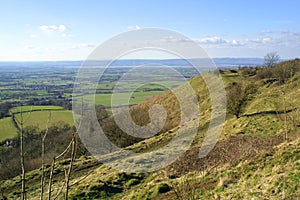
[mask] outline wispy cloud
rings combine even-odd
[[[212,37],[206,37],[198,39],[194,39],[194,41],[195,41],[201,45],[206,45],[218,47],[235,46],[241,46],[245,44],[241,40],[235,39],[226,39],[221,37],[215,36]]]
[[[177,43],[188,42],[195,42],[199,44],[200,45],[214,47],[219,47],[224,46],[222,47],[229,46],[239,46],[243,45],[243,42],[236,39],[227,39],[220,37],[216,36],[210,37],[196,38],[192,39],[184,38],[178,38],[171,36],[160,39],[163,42]]]
[[[203,44],[223,44],[228,43],[227,40],[224,39],[220,37],[216,37],[217,36],[213,37],[208,37],[197,39],[196,40],[198,43]]]
[[[267,35],[275,33],[274,32],[274,31],[267,29],[263,30],[258,33],[261,35]]]
[[[73,37],[73,35],[71,34],[66,33],[62,33],[61,36],[66,38],[69,37]]]
[[[34,50],[38,48],[32,45],[26,45],[25,44],[24,49],[29,50]]]
[[[300,47],[300,32],[295,32],[284,30],[279,30],[275,31],[269,30],[264,30],[255,35],[251,36],[253,37],[237,39],[233,38],[229,39],[216,36],[212,37],[206,37],[198,39],[193,40],[197,42],[204,47],[213,48],[222,48],[238,46],[244,46],[250,48],[266,48],[281,49],[281,47],[292,47],[290,48]]]
[[[65,25],[61,24],[62,25],[42,25],[38,28],[42,31],[47,32],[63,32],[67,30],[67,27]]]
[[[30,38],[37,38],[37,35],[36,34],[32,34],[31,33]]]
[[[141,27],[137,25],[133,25],[135,26],[128,26],[127,29],[130,30],[137,30],[141,29]]]
[[[215,56],[221,56],[225,54],[227,55],[236,56],[242,55],[241,51],[242,52],[248,52],[249,56],[253,56],[262,55],[266,53],[271,51],[275,51],[279,52],[281,56],[286,58],[293,57],[298,57],[298,53],[296,53],[300,51],[300,32],[293,31],[287,30],[263,30],[254,35],[242,36],[236,38],[230,38],[218,36],[210,37],[206,37],[198,39],[195,39],[196,42],[210,53]]]

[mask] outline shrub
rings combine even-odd
[[[257,69],[253,67],[241,67],[240,69],[239,67],[240,73],[241,71],[242,76],[246,77],[247,76],[255,76],[256,74]]]
[[[234,115],[238,118],[239,118],[242,111],[242,109],[245,103],[250,99],[252,95],[256,93],[257,89],[255,85],[251,83],[233,83],[231,87],[229,87],[227,94],[227,108],[228,112]]]
[[[161,193],[165,193],[170,191],[171,189],[169,185],[165,183],[162,183],[158,185],[157,188],[157,192],[161,194]]]
[[[283,84],[284,83],[295,74],[296,70],[296,66],[290,63],[282,63],[277,65],[272,69],[273,76],[274,76],[279,82]]]

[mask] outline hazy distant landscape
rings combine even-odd
[[[21,62],[23,61],[15,62],[11,61],[9,62],[0,62],[0,67],[4,68],[26,68],[24,69],[33,68],[45,68],[49,67],[54,68],[72,68],[76,69],[80,67],[85,61],[53,61],[43,62],[39,61],[33,62]],[[183,59],[129,59],[125,60],[118,60],[114,62],[109,66],[114,67],[130,67],[142,65],[147,64],[154,64],[152,63],[161,64],[166,64],[169,66],[176,66],[183,67],[187,65],[187,61]],[[212,58],[212,59],[218,68],[225,68],[243,66],[256,66],[261,65],[265,62],[263,58]],[[103,66],[104,61],[97,61],[97,66]],[[193,59],[195,60],[199,60],[200,63],[202,59]]]
[[[56,122],[62,121],[72,125],[72,114],[66,111],[72,108],[71,103],[72,99],[73,85],[77,75],[77,72],[83,63],[83,61],[58,61],[56,62],[0,62],[0,103],[4,104],[9,109],[3,115],[0,123],[3,128],[0,131],[0,138],[7,139],[17,135],[17,127],[15,127],[11,118],[15,114],[17,118],[20,111],[17,107],[22,103],[23,106],[27,105],[27,108],[23,108],[23,111],[30,113],[30,122],[25,126],[35,126],[40,127],[42,123],[47,121],[47,114],[51,109],[53,114],[57,112]],[[95,98],[96,105],[102,105],[106,107],[109,112],[111,109],[111,97],[116,83],[121,76],[126,73],[133,67],[155,63],[161,65],[160,71],[164,69],[162,65],[173,66],[188,80],[200,74],[184,60],[174,60],[119,60],[107,68],[98,85]],[[166,91],[168,89],[158,84],[153,84],[144,86],[135,91],[130,101],[130,105],[139,104],[152,97]],[[243,58],[245,59],[232,58],[214,59],[216,66],[221,69],[231,68],[235,68],[243,66],[257,66],[263,64],[263,59]],[[173,88],[177,87],[181,84],[175,81],[171,84]],[[60,113],[52,106],[58,106]],[[100,65],[105,62],[97,61],[95,62]],[[208,69],[203,69],[204,73]],[[202,61],[199,58],[199,63]],[[124,87],[124,92],[127,90]],[[31,111],[34,112],[31,116]]]

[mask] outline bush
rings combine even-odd
[[[294,76],[295,73],[297,69],[295,68],[297,67],[290,63],[283,63],[276,65],[272,70],[273,76],[282,84],[286,82],[289,79]]]
[[[256,93],[257,89],[255,85],[251,83],[233,83],[231,87],[228,88],[229,91],[227,93],[227,108],[228,112],[234,115],[238,118],[239,118],[242,111],[242,109],[245,103]]]
[[[256,74],[256,78],[261,79],[270,78],[270,71],[266,71],[268,70],[264,67],[260,67],[259,69],[258,67]]]
[[[159,194],[169,192],[171,189],[169,185],[165,183],[162,183],[158,185],[157,188],[158,193],[161,193]]]

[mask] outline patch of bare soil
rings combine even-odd
[[[273,149],[273,147],[283,142],[285,138],[281,135],[277,135],[265,137],[259,136],[250,136],[245,135],[241,136],[232,136],[226,140],[217,142],[213,149],[207,156],[203,158],[199,158],[199,151],[200,147],[194,147],[188,151],[176,161],[165,169],[169,172],[170,177],[177,177],[192,171],[199,171],[210,170],[218,166],[222,166],[226,164],[230,166],[236,166],[240,161],[251,159],[257,156],[261,152],[265,152]]]

